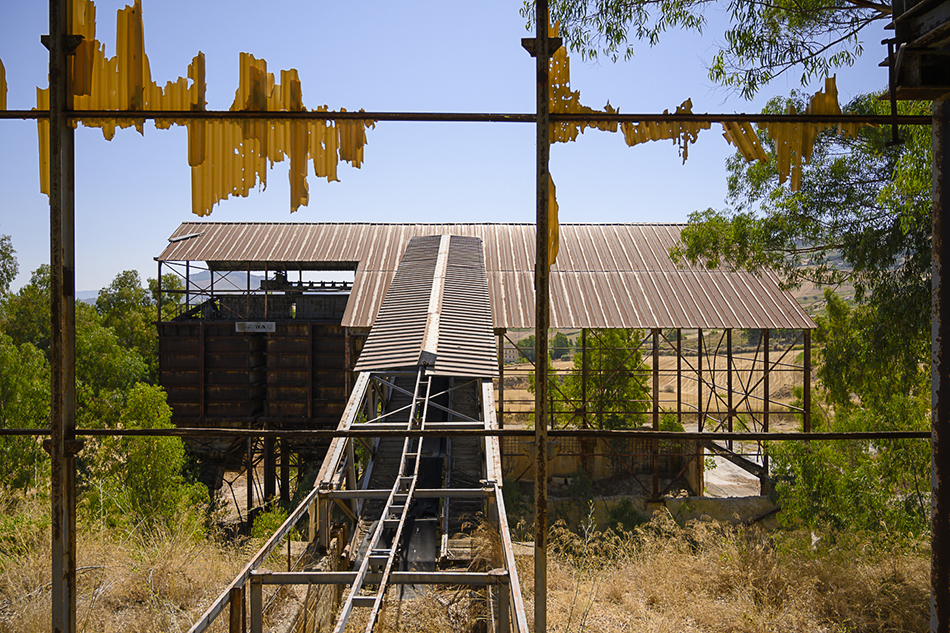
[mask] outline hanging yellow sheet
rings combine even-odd
[[[40,192],[49,196],[50,194],[50,124],[48,118],[39,118],[37,122],[39,150]],[[49,89],[43,89],[37,88],[37,105],[36,110],[49,110],[49,104],[50,100]]]
[[[815,123],[798,122],[794,123],[763,123],[759,125],[760,129],[765,129],[774,142],[780,183],[784,183],[791,175],[790,189],[796,191],[800,188],[803,163],[809,163],[812,152],[815,136],[824,129],[837,127],[839,133],[855,138],[858,131],[864,124],[858,123]],[[841,111],[838,101],[835,77],[830,77],[825,79],[825,90],[817,92],[812,98],[804,114],[815,115],[840,115]],[[797,114],[794,106],[789,106],[787,114]]]
[[[188,132],[188,163],[192,170],[192,211],[199,215],[209,215],[214,205],[232,195],[247,196],[254,185],[266,186],[267,169],[288,157],[292,212],[308,203],[308,161],[313,158],[315,175],[337,181],[337,164],[341,159],[358,168],[362,165],[366,128],[376,124],[369,120],[324,121],[251,119],[238,121],[179,119],[164,119],[154,122],[157,129],[167,129],[174,125],[184,125]],[[152,79],[144,45],[144,30],[140,0],[117,11],[117,51],[114,57],[106,57],[104,45],[96,40],[96,12],[93,0],[73,0],[69,20],[70,32],[84,37],[70,63],[70,89],[75,110],[152,111],[202,111],[206,109],[205,57],[200,51],[188,68],[187,78],[180,77],[161,88]],[[282,70],[279,85],[266,69],[266,62],[243,52],[240,57],[240,80],[231,111],[304,111],[301,86],[296,70]],[[145,119],[111,118],[84,118],[78,121],[88,127],[99,127],[107,141],[113,139],[116,127],[126,128],[134,125],[141,134]],[[41,190],[48,194],[48,122],[38,121],[41,156]],[[48,110],[48,91],[37,90],[37,107]]]
[[[556,189],[553,180],[549,172],[548,195],[548,244],[549,266],[554,266],[559,250],[559,227],[558,214],[559,208],[556,199]]]
[[[3,65],[2,60],[0,60],[0,111],[6,110],[7,92],[7,86],[5,76],[5,69]]]
[[[751,124],[747,122],[721,122],[723,129],[723,135],[725,139],[739,150],[747,162],[754,160],[765,160],[767,157]]]

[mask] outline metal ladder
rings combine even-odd
[[[405,438],[400,464],[396,479],[359,568],[354,582],[341,609],[334,633],[342,633],[354,606],[372,608],[364,632],[370,633],[377,621],[394,564],[397,559],[405,521],[415,490],[418,478],[422,438]],[[425,375],[425,369],[421,366],[417,378],[406,430],[423,430],[426,419],[431,386],[430,378]],[[360,595],[371,569],[377,569],[383,567],[375,595]],[[385,530],[396,529],[389,548],[380,546]]]

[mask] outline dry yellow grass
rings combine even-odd
[[[187,630],[241,567],[247,554],[196,536],[184,521],[179,529],[146,535],[139,533],[121,533],[111,530],[81,529],[77,537],[77,630],[90,632],[165,631]],[[14,504],[6,499],[2,505],[7,517],[24,517],[21,521],[4,524],[0,542],[0,633],[49,632],[51,604],[50,536],[45,499],[31,499]]]
[[[555,530],[548,574],[548,622],[550,631],[618,632],[622,631],[813,632],[929,631],[929,555],[925,548],[885,552],[851,541],[812,550],[810,535],[771,535],[758,529],[738,528],[711,522],[694,522],[683,529],[659,514],[641,532],[622,538],[602,534],[579,536]],[[519,566],[530,618],[533,612],[533,559],[523,559]]]
[[[554,632],[689,631],[750,633],[927,631],[929,627],[929,554],[925,543],[885,551],[868,539],[839,534],[837,544],[825,536],[814,549],[810,535],[778,534],[709,522],[694,522],[682,527],[660,513],[638,533],[621,536],[592,532],[574,534],[556,527],[552,533],[548,577],[548,630]],[[79,534],[78,615],[79,631],[185,631],[245,563],[250,551],[225,548],[212,541],[196,540],[186,531],[143,536],[88,529]],[[4,501],[0,537],[0,633],[48,631],[50,607],[49,532],[44,499],[31,499],[14,506]],[[462,589],[443,589],[418,600],[388,604],[379,630],[472,633],[486,630],[487,618],[483,593]],[[476,568],[498,567],[498,540],[485,527]],[[518,562],[529,622],[533,613],[533,562],[529,556]],[[215,631],[227,630],[221,617]]]

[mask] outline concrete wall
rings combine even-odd
[[[591,480],[605,479],[615,475],[651,475],[653,471],[653,459],[650,440],[643,439],[615,440],[606,440],[598,438],[559,438],[553,441],[553,455],[548,469],[549,477],[566,477],[582,469]],[[661,479],[673,479],[682,474],[694,495],[702,492],[703,458],[695,441],[661,441],[660,446],[659,466]],[[518,438],[501,438],[502,470],[506,479],[531,480],[534,476],[534,460],[530,453],[533,442]]]

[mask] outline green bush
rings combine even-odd
[[[209,501],[206,488],[186,478],[187,455],[181,438],[157,437],[110,436],[103,439],[99,446],[91,447],[89,478],[86,482],[86,501],[90,515],[112,526],[159,528],[171,526],[184,520],[195,520],[203,516]],[[172,428],[171,413],[164,391],[159,387],[139,383],[132,388],[120,413],[120,425],[129,429],[153,429]]]

